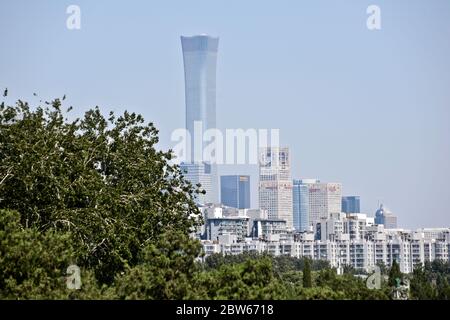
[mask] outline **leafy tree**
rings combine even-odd
[[[327,287],[322,287],[306,288],[307,287],[303,288],[299,294],[298,298],[301,300],[341,300],[345,299],[345,296],[340,292],[333,291],[333,290]]]
[[[123,275],[117,275],[115,283],[117,296],[121,299],[182,299],[191,296],[193,290],[196,289],[192,287],[193,277],[198,273],[198,266],[195,262],[195,257],[199,256],[201,252],[201,247],[199,243],[188,239],[188,237],[175,232],[168,231],[162,235],[156,243],[147,245],[141,252],[140,257],[140,263],[132,268],[128,268]]]
[[[420,265],[416,265],[414,269],[412,275],[410,284],[410,288],[411,298],[416,299],[423,300],[427,300],[434,299],[436,294],[434,289],[431,284],[429,277],[425,268]]]
[[[443,300],[450,300],[450,286],[449,281],[447,277],[442,276],[440,279],[440,281],[438,282],[436,299]]]
[[[286,299],[290,297],[288,291],[281,281],[274,272],[273,265],[273,260],[268,256],[247,260],[244,262],[233,264],[223,264],[217,269],[199,274],[195,281],[194,288],[197,288],[193,298],[210,299],[234,299],[251,300]]]
[[[81,290],[69,290],[66,286],[66,270],[69,265],[77,262],[71,242],[70,233],[59,233],[52,230],[41,232],[34,228],[23,228],[20,222],[20,216],[16,211],[0,210],[0,299],[68,299],[74,297],[88,299],[99,298],[103,295],[91,272],[85,270],[81,270],[83,284]]]
[[[146,125],[141,115],[127,112],[117,118],[112,112],[106,119],[97,108],[87,111],[84,118],[70,121],[65,117],[60,99],[56,99],[46,106],[33,109],[25,102],[19,100],[15,106],[0,105],[0,208],[16,210],[20,213],[21,226],[45,232],[49,230],[65,232],[69,231],[77,259],[80,265],[94,270],[97,277],[101,282],[110,283],[114,280],[115,274],[137,264],[139,260],[140,250],[147,245],[153,243],[168,229],[186,235],[202,221],[193,199],[194,194],[202,191],[185,181],[178,166],[170,164],[172,152],[157,151],[154,145],[158,142],[157,131],[151,123]]]

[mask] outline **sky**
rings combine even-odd
[[[280,143],[291,148],[293,178],[317,178],[324,182],[342,182],[344,195],[360,195],[362,212],[373,215],[380,201],[398,216],[399,226],[409,228],[450,226],[450,0],[330,0],[298,1],[276,0],[105,1],[0,0],[0,88],[8,87],[10,103],[19,98],[37,106],[39,99],[50,99],[67,95],[67,105],[73,105],[78,116],[97,104],[104,112],[129,110],[140,113],[160,129],[160,149],[169,149],[174,145],[169,136],[174,129],[185,127],[184,78],[180,35],[207,34],[220,37],[217,71],[217,122],[219,128],[247,128],[280,129]],[[220,167],[221,174],[250,174],[252,182],[252,206],[257,207],[257,166],[228,166]],[[67,7],[73,4],[81,8],[81,30],[70,30],[66,28]],[[373,4],[381,8],[381,30],[368,30],[366,8]]]

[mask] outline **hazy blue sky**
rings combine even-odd
[[[318,178],[324,181],[343,183],[344,194],[360,194],[363,211],[373,215],[379,199],[397,215],[401,226],[412,228],[450,225],[450,1],[444,0],[262,1],[223,0],[157,1],[34,1],[0,0],[0,88],[9,87],[11,99],[22,98],[36,103],[33,92],[47,99],[67,94],[67,100],[80,114],[90,106],[100,105],[105,110],[129,110],[141,113],[161,130],[161,148],[169,148],[171,131],[184,126],[184,80],[180,36],[206,33],[220,37],[218,65],[217,96],[218,127],[223,128],[280,128],[281,142],[291,148],[294,178]],[[371,4],[379,5],[382,13],[382,30],[370,32],[366,27],[366,7]],[[75,3],[81,7],[81,30],[71,31],[66,28],[66,7]],[[256,205],[257,167],[222,167],[224,173],[252,173],[253,205]]]

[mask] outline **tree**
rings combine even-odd
[[[41,232],[34,228],[23,228],[20,223],[20,216],[17,212],[8,210],[0,210],[0,299],[66,299],[74,297],[90,299],[98,299],[103,296],[101,288],[97,284],[91,272],[85,269],[81,270],[83,285],[81,290],[69,290],[66,286],[66,270],[69,265],[76,263],[75,251],[70,240],[70,234],[56,232],[52,230]]]
[[[283,299],[292,298],[289,293],[285,285],[276,275],[273,268],[273,258],[269,256],[262,256],[251,259],[245,261],[232,264],[223,264],[217,269],[208,270],[197,275],[193,286],[194,290],[193,295],[189,298],[200,299],[231,299],[254,300]]]
[[[305,261],[303,272],[303,287],[306,288],[311,288],[312,286],[311,270],[311,266],[310,259],[306,258]]]
[[[127,112],[117,118],[111,111],[106,119],[98,107],[87,111],[83,118],[70,121],[66,118],[71,108],[63,113],[62,100],[56,99],[45,106],[31,107],[25,102],[19,100],[15,106],[7,106],[4,102],[0,104],[0,208],[18,212],[20,228],[38,238],[45,235],[57,237],[59,242],[68,237],[73,250],[73,258],[81,268],[92,270],[100,284],[111,285],[117,275],[140,263],[143,249],[159,242],[165,232],[171,232],[193,245],[196,241],[186,236],[201,223],[201,215],[194,201],[195,194],[203,191],[185,180],[179,167],[171,163],[172,155],[170,150],[166,152],[156,150],[155,146],[158,141],[158,132],[152,123],[145,124],[142,116]],[[68,267],[61,261],[58,268]],[[21,277],[18,273],[10,277]]]
[[[398,285],[400,282],[402,278],[402,274],[400,270],[400,268],[396,260],[393,260],[393,262],[389,272],[389,278],[388,283],[391,287],[394,286],[394,287]]]
[[[183,299],[192,295],[192,291],[196,290],[192,285],[193,279],[199,271],[198,266],[195,262],[195,257],[199,256],[201,252],[201,248],[200,244],[189,240],[187,236],[174,232],[168,231],[160,237],[156,243],[147,245],[141,252],[139,263],[135,266],[127,269],[123,275],[117,275],[115,283],[117,296],[121,299]]]
[[[420,265],[416,265],[414,268],[411,279],[410,286],[411,298],[416,299],[423,300],[427,300],[434,299],[436,295],[435,291],[431,284],[431,282],[424,267]]]

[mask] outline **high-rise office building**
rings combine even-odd
[[[341,191],[342,188],[340,183],[314,183],[308,185],[309,189],[309,221],[310,225],[313,225],[323,218],[327,219],[332,213],[340,213],[341,211],[342,196]]]
[[[381,204],[378,210],[376,211],[375,216],[375,224],[382,225],[384,225],[385,230],[386,229],[396,229],[397,227],[397,217],[390,211]]]
[[[315,179],[303,179],[301,180],[293,180],[293,219],[294,229],[301,232],[309,230],[310,223],[309,222],[309,185],[320,182]]]
[[[206,163],[181,163],[180,168],[184,175],[186,179],[194,185],[201,184],[201,188],[207,192],[205,194],[201,194],[195,195],[195,199],[198,204],[203,204],[216,203],[216,200],[212,191],[212,181],[211,166]]]
[[[205,35],[199,35],[190,37],[181,36],[184,65],[185,84],[186,128],[190,135],[190,144],[188,160],[184,165],[189,167],[190,171],[188,179],[193,183],[201,180],[209,182],[202,186],[206,193],[207,201],[218,202],[218,185],[217,166],[213,163],[208,163],[202,158],[205,145],[203,138],[203,134],[206,130],[216,128],[216,70],[218,47],[219,39]]]
[[[342,212],[347,213],[360,213],[360,197],[358,196],[345,196],[343,197],[342,198]]]
[[[292,184],[290,166],[290,155],[288,147],[281,148],[277,147],[268,147],[260,149],[259,180],[259,204],[261,209],[267,210],[269,219],[278,219],[285,220],[288,228],[293,228],[293,221]]]
[[[220,180],[221,184],[221,203],[227,206],[242,209],[250,208],[250,176],[246,175],[227,175],[225,176],[221,176]]]

